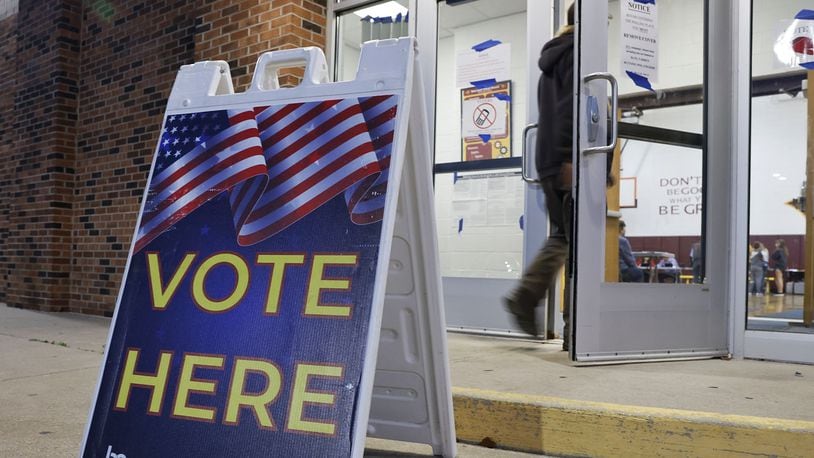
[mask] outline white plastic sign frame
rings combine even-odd
[[[132,264],[138,251],[172,237],[178,218],[192,218],[194,212],[177,217],[168,210],[189,196],[173,194],[179,189],[153,187],[172,167],[181,168],[164,136],[157,149],[132,244],[83,441],[81,456],[135,456],[145,453],[169,453],[165,447],[201,446],[196,456],[223,456],[230,453],[308,455],[302,444],[323,441],[322,451],[337,456],[363,456],[366,435],[430,444],[435,454],[455,457],[456,449],[434,216],[426,113],[411,107],[411,102],[423,107],[420,74],[414,69],[416,40],[405,38],[364,43],[356,80],[328,84],[324,53],[315,47],[263,53],[248,91],[235,95],[227,63],[209,60],[181,68],[168,101],[163,132],[190,127],[171,123],[202,113],[258,112],[258,107],[395,97],[396,102],[389,167],[383,165],[384,199],[373,280],[368,285],[369,315],[364,328],[352,332],[365,347],[348,345],[363,357],[357,385],[342,376],[344,369],[306,364],[310,355],[294,354],[281,366],[257,353],[264,350],[247,343],[248,358],[227,354],[200,354],[200,348],[172,348],[139,360],[140,353],[126,340],[141,331],[155,346],[180,327],[175,345],[183,345],[186,334],[200,346],[215,341],[242,342],[236,333],[263,321],[255,318],[207,328],[174,321],[156,325],[134,323],[140,316],[167,317],[176,293],[185,285],[197,309],[228,318],[233,309],[252,305],[266,312],[263,318],[283,316],[285,307],[303,307],[303,303],[281,301],[272,309],[274,274],[268,282],[268,295],[260,299],[247,285],[239,295],[243,262],[238,253],[210,255],[186,281],[184,274],[196,260],[189,252],[174,265],[164,267],[158,253],[142,254],[142,266]],[[323,259],[320,272],[315,253],[306,284],[305,309],[299,318],[306,321],[308,307],[331,315],[361,304],[341,302],[341,292],[352,289],[347,270],[361,271],[358,258],[346,263],[348,255]],[[235,233],[241,241],[270,240],[287,227],[296,228],[297,218],[275,232],[252,232],[259,218],[235,216]],[[281,68],[304,64],[306,74],[298,87],[280,89],[276,72]],[[153,417],[180,422],[171,440],[154,444],[152,434],[161,434]],[[153,300],[152,306],[137,310],[127,291],[134,278],[145,278],[129,292],[140,289]],[[272,416],[274,401],[299,394],[299,402],[288,399],[287,419]],[[341,395],[349,398],[350,416],[319,416],[339,404]],[[285,261],[263,259],[275,269],[309,258],[292,255]],[[291,439],[290,449],[274,447],[305,431],[297,427],[314,428],[305,439]],[[207,294],[214,278],[227,289],[212,298]],[[326,325],[317,324],[309,331],[316,336],[329,335]],[[240,196],[222,203],[238,209]],[[198,245],[211,229],[204,223]],[[197,152],[209,148],[198,136]],[[289,336],[281,336],[275,345],[286,346]],[[119,429],[105,430],[119,416]],[[202,192],[223,192],[225,188],[202,188]],[[278,300],[286,284],[280,274]],[[324,287],[311,289],[314,275]],[[204,169],[215,163],[184,164]],[[316,360],[325,355],[312,345]],[[349,208],[358,202],[346,193]],[[247,144],[244,150],[267,147]],[[233,376],[214,375],[232,370]],[[233,428],[224,435],[223,424]],[[333,341],[333,348],[347,343]],[[344,425],[336,418],[350,418]],[[195,187],[194,182],[176,188]],[[370,130],[371,144],[377,140]]]

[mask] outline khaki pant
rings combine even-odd
[[[550,234],[544,245],[526,269],[521,278],[519,284],[512,293],[513,297],[522,304],[536,307],[545,296],[550,286],[554,283],[560,270],[566,263],[570,254],[571,225],[573,206],[570,190],[556,189],[557,177],[545,178],[541,183],[545,197],[550,225]],[[568,305],[570,301],[570,269],[566,273],[564,317],[565,326],[563,332],[565,341],[568,342],[570,335],[570,319]]]

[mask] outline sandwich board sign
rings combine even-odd
[[[426,122],[413,38],[369,42],[363,46],[356,80],[328,84],[324,54],[316,47],[277,51],[261,55],[249,90],[235,95],[226,62],[208,61],[182,67],[172,89],[121,288],[81,452],[84,457],[195,456],[362,457],[366,435],[430,444],[437,455],[456,455],[434,219]],[[279,88],[277,70],[294,65],[305,65],[303,82],[295,88]]]

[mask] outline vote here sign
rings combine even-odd
[[[352,433],[382,240],[382,224],[398,98],[384,95],[170,114],[165,119],[122,288],[83,452],[84,456],[349,456]]]

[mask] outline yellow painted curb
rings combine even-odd
[[[732,457],[738,456],[795,457],[814,457],[814,422],[720,414],[670,409],[630,406],[464,388],[452,388],[457,437],[464,442],[478,443],[488,438],[502,448],[561,456],[617,457]]]

